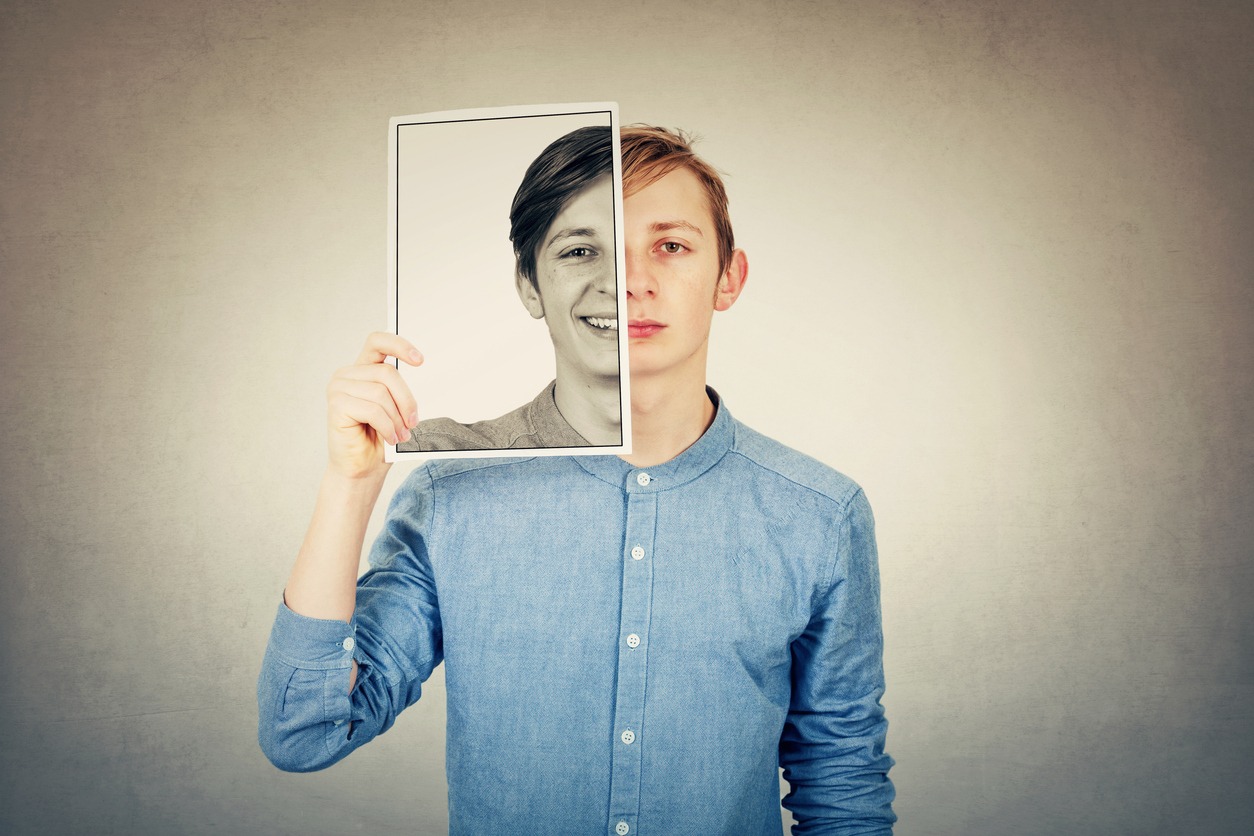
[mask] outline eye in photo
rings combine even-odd
[[[452,111],[396,118],[391,121],[389,181],[389,305],[392,330],[420,347],[427,361],[420,367],[397,366],[420,405],[420,423],[405,440],[388,450],[388,459],[573,454],[621,454],[631,452],[626,342],[621,169],[617,109],[610,103]]]

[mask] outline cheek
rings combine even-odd
[[[597,263],[572,263],[570,264],[561,264],[547,271],[544,284],[550,289],[554,296],[572,299],[576,298],[598,282],[604,268]]]
[[[552,272],[556,276],[572,282],[591,279],[599,275],[605,268],[605,262],[600,260],[590,260],[580,261],[574,261],[562,262],[555,265]]]
[[[712,316],[718,291],[717,266],[710,268],[706,265],[701,265],[685,272],[682,283],[683,303],[688,314],[695,319]]]

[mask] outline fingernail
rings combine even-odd
[[[416,411],[410,413],[407,420],[408,427],[411,428],[416,427],[418,423],[418,415]]]
[[[421,363],[424,359],[422,354],[415,349],[410,351],[409,356],[412,361],[416,363]]]

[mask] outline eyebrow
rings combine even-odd
[[[664,232],[679,229],[689,231],[699,236],[704,237],[702,230],[690,222],[682,220],[673,220],[675,221],[654,222],[649,229],[653,232]]]
[[[546,242],[545,247],[552,246],[555,242],[569,238],[582,237],[595,237],[598,233],[594,228],[586,227],[581,227],[577,228],[568,228],[561,230],[556,233]]]

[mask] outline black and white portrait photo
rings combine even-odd
[[[418,344],[426,358],[422,368],[402,367],[402,374],[424,405],[421,423],[395,447],[397,458],[431,458],[433,453],[459,456],[621,452],[629,448],[626,354],[619,338],[620,272],[616,229],[621,201],[617,125],[614,104],[587,104],[445,112],[392,119],[390,224],[392,277],[390,301],[394,331]]]

